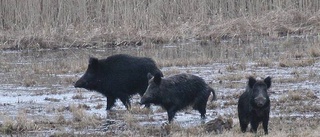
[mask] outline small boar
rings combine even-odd
[[[163,76],[161,71],[157,67],[155,63],[151,58],[141,57],[136,57],[128,55],[122,54],[117,55],[110,56],[105,59],[90,58],[88,67],[84,75],[73,85],[77,88],[84,88],[88,90],[93,90],[98,92],[102,94],[107,97],[107,105],[106,110],[110,110],[114,106],[116,99],[120,99],[127,109],[131,108],[129,99],[131,95],[138,93],[142,96],[146,90],[148,85],[147,73],[155,74],[159,74],[159,76]],[[146,106],[148,107],[148,103]]]
[[[203,79],[197,76],[189,74],[180,74],[176,75],[166,78],[162,78],[160,73],[157,73],[153,76],[148,73],[149,83],[148,87],[145,93],[142,97],[140,103],[142,104],[151,103],[162,106],[166,110],[168,115],[168,119],[169,123],[171,122],[177,111],[178,111],[192,105],[194,109],[199,111],[201,115],[201,118],[205,118],[206,109],[206,105],[211,92],[214,94],[212,100],[216,99],[215,91],[211,87],[207,85]]]
[[[268,134],[268,125],[270,109],[270,100],[267,91],[271,86],[271,78],[269,77],[265,78],[262,82],[262,80],[258,80],[258,81],[254,78],[249,76],[248,83],[246,90],[240,97],[238,103],[238,114],[241,130],[242,132],[246,132],[247,127],[250,121],[251,128],[251,132],[257,133],[258,124],[262,122],[265,134]]]

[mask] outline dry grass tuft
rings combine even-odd
[[[236,70],[236,68],[233,64],[231,65],[226,66],[226,70],[229,72],[232,72]]]
[[[212,101],[214,102],[208,102],[207,105],[207,109],[216,109],[219,105],[220,104],[216,101]]]
[[[290,90],[289,92],[288,90],[287,96],[288,94],[288,99],[290,99],[294,101],[298,101],[303,99],[302,95],[303,94],[298,91],[294,91]]]
[[[57,115],[55,120],[57,124],[61,124],[62,125],[63,124],[67,124],[67,121],[63,115],[59,114]]]
[[[225,108],[226,107],[230,106],[234,106],[238,104],[238,101],[236,100],[231,100],[229,101],[224,103]]]
[[[312,58],[313,57],[320,57],[320,52],[319,45],[317,46],[315,46],[308,49],[308,51]]]
[[[307,90],[306,96],[311,99],[318,99],[318,98],[314,91],[309,90],[308,92]]]
[[[301,59],[297,60],[291,59],[281,59],[279,62],[279,66],[282,67],[304,67],[313,65],[315,62],[315,60],[311,58],[307,59]]]
[[[36,85],[37,84],[36,80],[35,80],[31,78],[27,78],[23,79],[23,85],[26,87],[31,87]]]
[[[175,66],[192,66],[202,64],[208,64],[212,61],[210,60],[212,59],[208,58],[202,57],[204,58],[179,58],[168,60],[162,60],[157,62],[160,67]]]
[[[49,136],[52,137],[72,137],[77,136],[73,133],[60,132],[56,132],[53,134]]]
[[[70,107],[68,105],[67,107],[63,106],[60,106],[57,108],[56,109],[57,112],[70,111]]]
[[[164,76],[168,76],[177,74],[181,73],[179,69],[171,69],[167,71],[162,72],[164,73]]]
[[[262,67],[270,67],[274,64],[273,63],[271,59],[269,59],[264,58],[257,61],[257,66]]]
[[[78,104],[78,108],[81,109],[90,110],[90,106],[89,106],[85,104]]]
[[[304,92],[306,91],[296,90],[289,90],[287,93],[280,96],[278,101],[280,102],[278,103],[283,103],[293,101],[298,101],[307,100],[307,98],[312,99],[316,98],[315,97],[312,93],[313,93],[312,91]],[[297,108],[299,107],[295,108],[295,109],[299,109]],[[302,106],[304,106],[303,103]]]
[[[234,72],[238,70],[243,71],[246,69],[246,65],[244,61],[242,61],[238,64],[239,63],[236,64],[234,63],[226,66],[226,71],[230,72]]]
[[[298,75],[293,76],[295,77],[284,78],[274,79],[273,81],[276,83],[296,83],[304,81],[308,79],[307,77],[302,77]]]
[[[104,119],[98,115],[94,114],[92,115],[86,112],[85,109],[78,108],[73,105],[72,104],[71,111],[73,118],[73,123],[72,123],[75,127],[76,128],[93,127],[97,127],[101,124],[101,120]]]
[[[124,120],[129,127],[134,128],[136,125],[136,120],[134,116],[134,115],[129,112],[125,112],[124,117],[123,115]]]
[[[34,131],[40,129],[40,127],[32,120],[27,119],[26,115],[28,115],[24,112],[19,112],[17,116],[15,117],[9,117],[5,118],[5,119],[2,125],[0,125],[0,131],[5,134],[19,133],[27,131]]]
[[[95,109],[99,109],[103,108],[104,105],[100,103],[99,103],[95,106],[94,107]]]
[[[63,82],[69,85],[74,85],[74,83],[77,79],[78,81],[78,78],[71,77],[67,77],[63,79],[64,81]]]
[[[245,77],[243,75],[238,73],[234,73],[234,74],[223,76],[218,77],[217,79],[220,81],[224,82],[225,81],[230,81],[228,83],[231,81],[239,81]]]
[[[135,105],[137,106],[131,106],[130,113],[135,114],[148,114],[153,111],[149,108],[141,108],[140,105]]]
[[[313,70],[310,70],[309,73],[308,77],[311,79],[314,78],[318,78],[317,75],[318,77],[318,73]]]
[[[215,131],[213,132],[220,134],[227,130],[230,130],[231,129],[233,125],[233,121],[232,118],[224,118],[221,116],[217,116],[219,117],[215,119],[208,122],[204,125],[204,128],[206,132],[211,132]]]
[[[87,98],[82,95],[84,94],[79,93],[77,94],[73,96],[72,95],[72,99],[85,99]]]

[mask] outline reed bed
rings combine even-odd
[[[177,0],[173,1],[165,0],[84,0],[27,0],[23,1],[5,0],[1,0],[0,5],[0,34],[1,48],[25,49],[26,48],[50,48],[75,46],[79,47],[98,46],[131,45],[139,45],[146,42],[161,43],[190,39],[212,40],[218,43],[222,40],[234,38],[244,41],[248,41],[254,36],[269,36],[273,37],[304,34],[311,35],[318,35],[319,29],[320,14],[319,10],[320,4],[319,0],[235,0]]]

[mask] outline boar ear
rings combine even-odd
[[[99,62],[97,58],[91,57],[90,57],[89,61],[89,65],[94,66],[96,66]]]
[[[264,79],[264,81],[267,86],[267,88],[270,88],[271,86],[271,77],[269,75],[268,77]]]
[[[153,81],[154,79],[155,84],[160,85],[162,79],[161,78],[161,74],[160,73],[156,73],[154,76]]]
[[[150,73],[148,73],[147,76],[148,80],[149,80],[154,76]]]
[[[248,84],[250,88],[254,88],[253,87],[256,82],[256,79],[251,76],[247,79],[249,79]]]
[[[94,64],[98,63],[98,59],[93,57],[90,57],[89,60],[89,64]]]

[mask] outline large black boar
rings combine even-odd
[[[271,84],[271,78],[269,77],[265,78],[262,82],[262,80],[257,81],[254,77],[249,77],[248,84],[246,90],[240,97],[238,103],[238,115],[240,123],[241,130],[242,132],[246,132],[247,127],[250,121],[251,127],[251,132],[257,133],[258,124],[262,122],[265,134],[268,134],[268,125],[270,109],[270,100],[267,91],[270,88]]]
[[[171,122],[177,111],[185,108],[188,106],[193,105],[193,109],[198,110],[200,113],[202,118],[205,118],[206,108],[207,102],[211,92],[214,94],[212,100],[216,100],[216,96],[214,91],[211,87],[207,85],[203,79],[197,76],[189,74],[180,74],[176,75],[166,78],[162,78],[161,73],[157,73],[153,76],[148,73],[149,83],[148,88],[142,97],[140,103],[142,104],[151,103],[162,106],[167,112],[169,122]]]
[[[88,90],[93,90],[101,93],[107,97],[107,110],[110,110],[114,105],[115,102],[118,97],[128,110],[130,107],[130,103],[129,99],[131,95],[138,93],[142,96],[146,90],[148,85],[148,81],[147,74],[149,73],[154,74],[158,74],[162,77],[162,72],[158,69],[155,63],[151,58],[130,56],[130,55],[119,54],[117,55],[110,56],[105,59],[98,60],[97,58],[90,58],[88,67],[84,75],[73,85],[77,88],[84,88]]]

